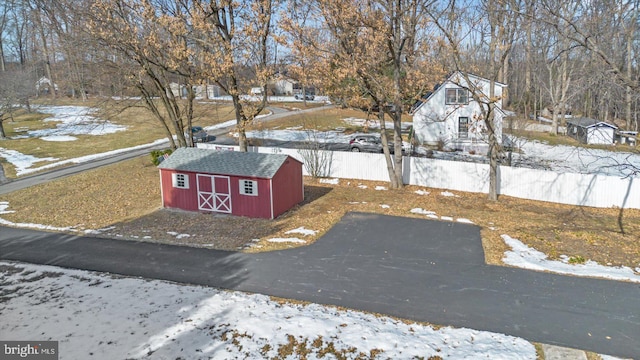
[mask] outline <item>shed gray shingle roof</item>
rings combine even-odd
[[[231,151],[218,151],[209,149],[189,148],[179,148],[170,156],[159,165],[158,168],[194,172],[253,177],[272,178],[285,161],[287,160],[288,156],[283,154],[269,154]]]
[[[575,125],[575,126],[587,128],[595,125],[601,123],[610,127],[618,129],[617,128],[617,126],[605,122],[599,121],[595,119],[581,117],[579,118],[575,118],[568,120],[567,119],[567,123]]]

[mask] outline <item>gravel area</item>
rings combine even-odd
[[[177,210],[160,209],[150,214],[128,222],[118,223],[90,234],[99,237],[153,242],[177,245],[183,245],[233,251],[244,249],[254,241],[273,232],[275,227],[272,221],[260,219],[255,219],[225,215],[197,213]]]

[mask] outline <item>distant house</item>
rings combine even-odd
[[[56,92],[59,90],[58,85],[54,83],[52,84],[51,80],[49,78],[45,77],[41,77],[35,84],[36,92],[38,95],[43,94],[48,94],[51,92],[52,88]]]
[[[299,82],[293,79],[280,75],[276,75],[273,79],[269,81],[268,86],[273,95],[280,96],[290,96],[295,94],[295,90],[299,89]]]
[[[290,209],[304,199],[302,163],[288,155],[239,152],[192,148],[180,148],[159,165],[161,189],[163,207],[193,211],[229,214],[248,217],[273,219]]]
[[[413,115],[413,127],[416,140],[422,144],[435,145],[442,143],[449,147],[453,147],[468,143],[475,143],[486,140],[487,136],[486,126],[483,117],[482,105],[474,100],[469,90],[478,91],[482,98],[488,98],[489,94],[490,80],[473,75],[468,74],[471,84],[467,83],[461,72],[454,72],[443,83],[435,87],[433,91],[427,94],[415,104],[410,113]],[[495,130],[498,141],[502,141],[502,122],[505,115],[502,109],[502,94],[507,85],[495,81],[494,94],[498,99],[494,116]]]
[[[221,88],[217,85],[193,85],[192,88],[195,94],[195,99],[211,99],[222,96],[224,93]],[[172,93],[174,97],[187,98],[188,94],[188,87],[185,85],[173,82],[169,84]]]
[[[591,144],[599,144],[612,145],[614,142],[616,130],[619,128],[615,125],[589,118],[580,117],[582,118],[575,118],[567,121],[567,135],[577,140],[582,143]]]

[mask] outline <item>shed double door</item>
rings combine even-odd
[[[198,209],[205,211],[212,211],[226,213],[231,213],[232,209],[231,202],[230,179],[229,176],[209,175],[197,174]]]

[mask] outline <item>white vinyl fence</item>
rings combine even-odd
[[[498,193],[504,195],[520,198],[574,205],[597,207],[612,207],[640,209],[640,178],[622,178],[610,176],[590,174],[562,173],[532,169],[500,166]],[[413,157],[405,157],[403,163],[403,180],[405,184],[469,192],[488,193],[489,185],[489,165],[472,163]],[[289,155],[305,163],[304,173],[309,176],[308,165],[310,158],[321,156],[325,159],[326,166],[321,175],[326,177],[381,181],[389,181],[384,155],[380,154],[317,150],[317,152],[299,149],[252,147],[249,151],[264,153],[281,153]],[[208,144],[197,144],[202,148],[238,150],[237,147]]]

